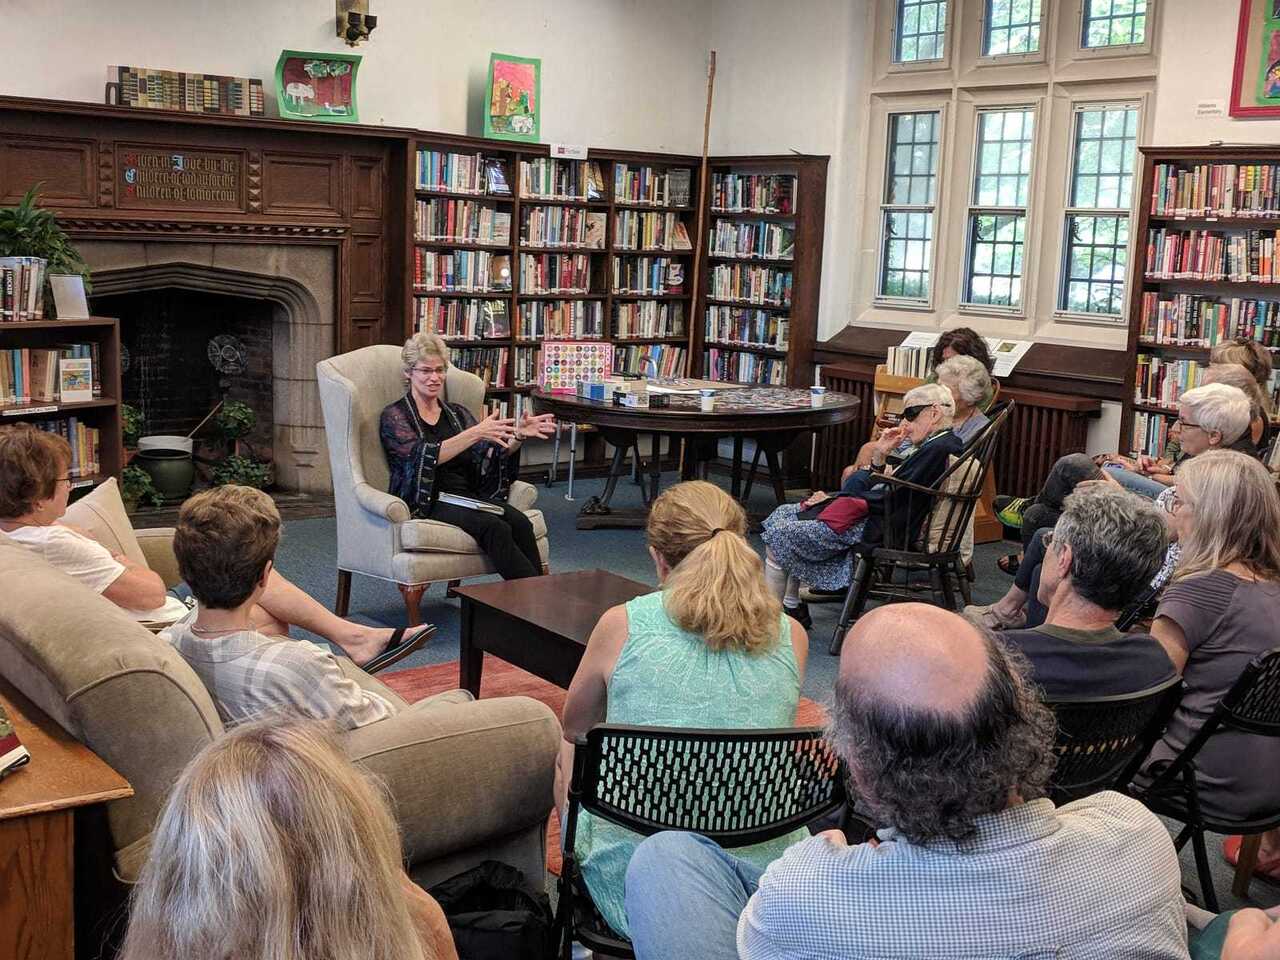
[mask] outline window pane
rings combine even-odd
[[[1127,209],[1131,204],[1137,132],[1137,107],[1112,107],[1077,111],[1072,184],[1070,206],[1102,208]]]
[[[938,153],[939,113],[935,111],[911,114],[894,114],[889,116],[889,158],[885,202],[891,204],[932,204],[935,198]]]
[[[1026,217],[1020,214],[1011,215],[974,213],[970,215],[969,259],[966,271],[966,288],[964,300],[968,303],[1020,306]]]
[[[1147,0],[1085,0],[1085,14],[1083,20],[1082,44],[1085,48],[1142,44],[1146,39]]]
[[[1041,0],[986,0],[986,30],[983,40],[983,56],[991,56],[1032,53],[1040,49]]]
[[[895,46],[893,58],[895,62],[915,62],[941,59],[945,34],[947,0],[898,0],[895,27]]]
[[[928,299],[929,293],[933,213],[887,210],[884,217],[883,259],[881,273],[881,296]]]
[[[1026,206],[1031,162],[1034,116],[1031,110],[983,111],[979,116],[978,149],[978,166],[974,192],[974,204],[980,206]]]
[[[1120,315],[1123,306],[1124,290],[1127,273],[1128,216],[1072,216],[1066,219],[1066,274],[1063,279],[1061,308],[1074,312]]]

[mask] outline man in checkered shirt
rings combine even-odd
[[[626,906],[637,957],[769,960],[776,958],[1076,958],[1161,960],[1188,957],[1179,861],[1167,831],[1139,802],[1110,791],[1057,808],[1041,796],[1052,767],[1053,720],[1026,679],[1025,665],[989,634],[952,613],[918,603],[884,606],[861,618],[845,642],[833,711],[832,740],[850,769],[862,812],[887,827],[869,842],[850,847],[839,831],[828,831],[796,844],[762,873],[695,833],[660,833],[644,841],[633,856],[626,878]]]

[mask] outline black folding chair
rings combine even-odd
[[[1045,703],[1055,714],[1058,730],[1054,747],[1058,762],[1048,787],[1049,796],[1058,805],[1107,789],[1124,790],[1160,736],[1182,697],[1183,687],[1180,678],[1175,676],[1160,684],[1132,694],[1075,699],[1046,699]]]
[[[598,955],[633,958],[631,943],[609,928],[594,906],[580,874],[574,851],[577,815],[581,809],[645,836],[665,830],[696,832],[727,848],[756,844],[779,837],[841,808],[846,795],[839,763],[819,727],[749,730],[710,730],[600,724],[577,741],[569,793],[555,929],[560,956],[567,959],[575,938]]]
[[[1249,836],[1280,827],[1280,794],[1276,798],[1276,806],[1264,816],[1246,820],[1212,818],[1204,815],[1199,802],[1195,758],[1216,734],[1225,730],[1234,730],[1262,737],[1280,737],[1280,646],[1252,660],[1183,750],[1173,760],[1153,765],[1154,778],[1147,788],[1130,787],[1130,792],[1154,812],[1186,824],[1174,842],[1180,851],[1188,839],[1192,840],[1199,879],[1206,908],[1216,913],[1218,908],[1204,837],[1205,831]]]
[[[957,606],[953,578],[965,592],[968,578],[960,551],[994,456],[1001,431],[1015,406],[1013,400],[1001,404],[988,423],[931,487],[885,475],[882,480],[893,488],[885,502],[882,543],[853,546],[854,571],[830,645],[830,655],[839,655],[847,629],[861,616],[869,598],[904,601],[922,599],[922,591],[913,588],[912,574],[926,573],[929,578],[929,595],[932,603],[954,610]],[[957,475],[963,478],[957,483],[951,482]]]

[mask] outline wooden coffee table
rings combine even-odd
[[[591,632],[601,615],[611,607],[654,591],[654,587],[598,569],[457,587],[455,593],[461,597],[460,686],[479,697],[484,653],[488,653],[567,690],[581,659]]]

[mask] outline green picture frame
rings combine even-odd
[[[483,137],[493,139],[535,143],[540,141],[541,91],[540,86],[541,60],[505,54],[491,53],[484,107]]]
[[[275,75],[278,109],[281,118],[332,123],[358,123],[357,76],[362,57],[354,54],[284,50],[277,61]]]

